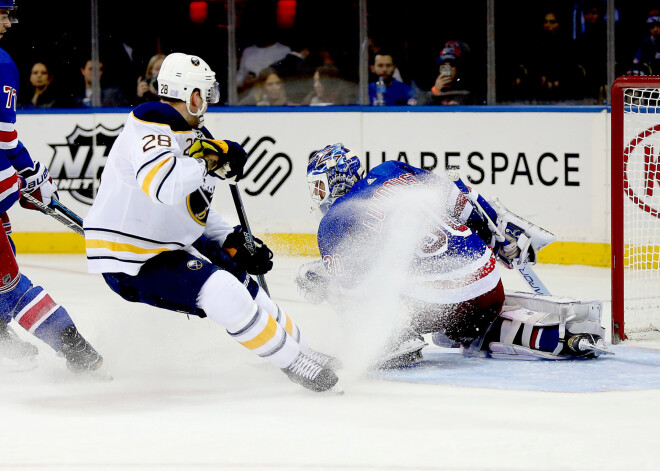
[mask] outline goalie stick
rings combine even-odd
[[[229,185],[240,223],[243,229],[248,235],[250,243],[254,244],[252,233],[249,225],[240,193],[236,183],[231,183]],[[270,298],[270,295],[264,275],[256,275],[259,284]]]
[[[460,183],[459,188],[464,195],[472,202],[475,207],[482,215],[485,219],[489,228],[495,236],[496,240],[501,243],[505,243],[506,239],[494,222],[483,208],[479,202],[469,190],[456,172],[447,172],[451,179],[458,184]],[[518,258],[513,262],[514,269],[516,269],[532,289],[535,293],[543,295],[550,295],[550,292],[538,276],[533,270],[530,265],[522,261]]]
[[[80,235],[84,236],[83,221],[79,216],[55,199],[52,199],[50,205],[46,205],[41,201],[28,193],[23,193],[21,196],[30,203],[37,207],[42,213],[49,215]]]

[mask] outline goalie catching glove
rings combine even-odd
[[[550,232],[518,216],[510,211],[496,198],[487,202],[497,214],[497,228],[506,240],[501,242],[497,241],[497,237],[493,234],[493,250],[497,255],[499,260],[508,268],[512,268],[516,264],[535,264],[537,260],[537,255],[540,250],[554,241],[556,237]]]
[[[246,233],[240,225],[235,227],[233,232],[228,235],[222,247],[231,256],[233,261],[238,265],[244,268],[249,274],[256,275],[263,275],[272,269],[273,265],[272,261],[273,253],[260,239],[252,236],[252,242],[248,233]]]
[[[189,154],[192,158],[204,161],[208,173],[210,173],[221,179],[232,182],[236,182],[242,178],[243,174],[243,168],[247,160],[247,154],[240,144],[227,140],[223,140],[201,139],[194,142],[190,149]]]
[[[57,187],[53,181],[47,168],[39,162],[34,162],[33,168],[27,168],[18,173],[21,180],[21,194],[30,194],[37,199],[41,201],[46,205],[50,205],[52,199],[58,200]],[[38,207],[21,197],[20,200],[20,205],[27,209],[40,210]]]

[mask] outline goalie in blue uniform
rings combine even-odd
[[[399,161],[387,161],[366,173],[357,155],[340,143],[326,147],[312,156],[307,168],[307,181],[314,204],[323,214],[317,233],[321,260],[302,265],[296,277],[296,283],[305,297],[312,302],[328,301],[342,308],[395,292],[399,310],[405,312],[402,321],[393,324],[385,350],[374,364],[381,366],[396,366],[420,360],[424,345],[423,334],[430,334],[437,345],[461,347],[466,354],[490,355],[499,358],[534,359],[563,359],[579,357],[595,357],[608,351],[602,341],[601,303],[521,293],[505,293],[496,260],[510,268],[517,263],[535,263],[537,252],[555,239],[553,235],[508,211],[497,201],[489,202],[457,178],[443,173],[435,174]]]

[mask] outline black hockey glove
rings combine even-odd
[[[240,225],[235,227],[233,232],[228,235],[222,247],[232,256],[232,260],[238,265],[244,267],[249,274],[256,275],[263,275],[272,269],[273,265],[272,261],[273,253],[260,239],[253,237],[253,244],[248,234]]]
[[[202,139],[194,142],[190,149],[189,154],[192,158],[205,160],[207,165],[208,172],[221,179],[236,182],[243,176],[243,168],[247,160],[247,154],[243,148],[237,143],[229,140],[222,140]],[[211,158],[212,155],[218,155],[218,160]]]

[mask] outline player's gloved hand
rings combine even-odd
[[[232,256],[232,260],[244,268],[249,274],[256,275],[261,275],[266,273],[272,269],[273,265],[272,261],[273,253],[259,238],[253,237],[253,244],[248,234],[240,225],[235,227],[233,232],[228,235],[222,247]]]
[[[199,159],[203,159],[207,165],[207,171],[221,179],[227,180],[231,182],[237,182],[243,175],[243,168],[247,160],[247,154],[243,148],[236,142],[224,140],[201,139],[194,142],[190,149],[189,154],[192,158]]]
[[[47,205],[51,204],[51,199],[58,200],[57,187],[53,181],[47,168],[39,162],[35,162],[34,167],[24,169],[18,174],[22,181],[21,194],[30,194]],[[21,197],[20,202],[21,206],[28,209],[39,210],[38,207]]]

